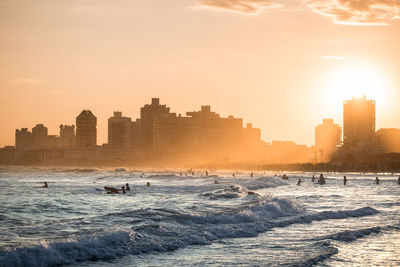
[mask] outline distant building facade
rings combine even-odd
[[[339,145],[341,145],[342,129],[340,125],[334,123],[334,119],[323,119],[323,123],[319,125],[315,128],[315,144],[317,160],[318,162],[320,161],[324,162],[329,161],[332,155],[336,152]]]
[[[37,124],[36,126],[32,128],[32,135],[33,149],[44,149],[49,147],[48,138],[48,128],[46,127],[42,124]]]
[[[96,147],[97,143],[97,119],[95,115],[89,110],[83,110],[76,118],[76,146],[79,148],[87,148]]]
[[[388,129],[379,129],[376,133],[377,142],[381,147],[383,152],[386,153],[400,153],[400,129],[390,128],[386,128]]]
[[[59,127],[60,131],[59,140],[59,147],[62,148],[67,149],[71,149],[75,147],[76,141],[75,130],[75,126],[73,125],[60,125]]]
[[[231,116],[224,118],[212,111],[210,106],[202,106],[200,111],[187,112],[186,117],[172,113],[167,105],[160,105],[159,98],[153,98],[151,105],[145,105],[141,110],[141,118],[135,122],[134,136],[139,132],[139,138],[135,138],[135,144],[140,143],[139,147],[144,148],[147,156],[170,158],[176,157],[217,158],[228,157],[243,150],[245,146],[249,147],[258,145],[261,141],[261,133],[259,129],[253,128],[251,124],[244,128],[242,119]]]
[[[159,119],[170,115],[170,108],[165,105],[160,105],[159,98],[152,98],[151,104],[147,104],[141,108],[140,113],[140,141],[139,145],[143,147],[144,150],[149,152],[155,148],[157,140],[158,132],[158,125]]]
[[[24,150],[31,149],[32,147],[32,133],[27,129],[29,128],[24,128],[20,129],[17,129],[15,135],[15,143],[16,149],[20,150]]]
[[[122,117],[122,112],[114,112],[114,116],[108,119],[108,144],[111,149],[122,150],[128,150],[132,149],[132,144],[134,141],[132,137],[133,132],[132,131],[133,124],[131,118],[127,117]]]
[[[375,137],[375,100],[367,100],[365,95],[360,98],[355,98],[354,96],[352,100],[345,101],[343,107],[343,126],[344,136],[343,140],[345,146],[359,146],[366,145],[374,143]]]

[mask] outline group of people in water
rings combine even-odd
[[[130,187],[128,183],[126,183],[125,186],[122,186],[120,191],[119,189],[112,187],[104,186],[104,188],[107,192],[107,194],[118,194],[120,193],[125,194],[127,190],[128,191],[131,191]],[[150,187],[150,182],[147,182],[146,186],[149,187]]]
[[[120,192],[120,190],[117,189],[113,187],[104,186],[104,188],[107,192],[107,194],[119,194]],[[121,189],[121,193],[125,194],[127,192],[125,191],[130,191],[130,187],[128,183],[126,183],[125,186],[122,186]]]
[[[122,186],[120,190],[116,188],[107,186],[104,186],[104,188],[107,192],[107,194],[119,194],[120,192],[125,195],[126,191],[131,191],[129,184],[127,183],[123,186]],[[321,173],[320,176],[317,182],[319,185],[325,185],[326,183],[325,177]],[[378,185],[382,182],[380,180],[377,176],[374,181],[374,184]],[[346,176],[344,176],[343,179],[343,185],[346,186],[348,180]],[[287,180],[290,178],[285,174],[283,174],[282,178],[283,180]],[[44,181],[44,186],[43,184],[42,188],[48,188],[48,183]],[[311,179],[311,180],[314,184],[316,179],[314,174]],[[297,184],[299,186],[301,185],[302,181],[299,177]],[[400,185],[400,175],[397,180],[397,185]],[[250,177],[254,176],[254,172],[250,172]],[[150,182],[147,182],[146,186],[150,188]],[[218,184],[220,183],[216,180],[215,179],[214,184]],[[195,171],[191,170],[190,170],[193,176]],[[236,177],[235,173],[231,174],[234,178]],[[206,171],[206,176],[208,176],[208,171]],[[179,174],[182,176],[182,173]],[[276,178],[277,174],[275,174]]]
[[[326,184],[326,181],[323,175],[324,174],[320,174],[320,176],[318,180],[317,181],[318,184],[322,185]],[[377,176],[374,181],[374,185],[375,184],[379,185],[381,182],[379,178]],[[346,176],[344,176],[343,179],[343,185],[346,186],[348,180]],[[285,173],[282,177],[283,180],[288,180],[288,177]],[[297,185],[301,185],[302,180],[299,177],[297,184]],[[315,179],[315,175],[313,175],[311,179],[311,180],[314,184],[316,177]],[[400,185],[400,175],[397,180],[397,185]]]

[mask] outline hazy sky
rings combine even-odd
[[[116,109],[133,118],[139,117],[140,107],[149,102],[152,97],[161,97],[161,103],[169,105],[173,112],[182,113],[200,109],[201,105],[211,104],[213,110],[224,116],[233,115],[262,129],[263,140],[290,140],[309,145],[314,144],[314,128],[325,117],[330,117],[342,125],[342,101],[353,94],[364,91],[377,100],[377,128],[387,127],[400,128],[400,0],[205,0],[0,0],[0,146],[13,145],[15,129],[24,127],[31,128],[38,123],[46,124],[50,134],[58,134],[58,124],[75,124],[75,118],[82,109],[91,109],[98,119],[98,145],[107,142],[107,120]]]

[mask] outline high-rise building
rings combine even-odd
[[[61,148],[70,149],[74,147],[75,147],[76,138],[75,133],[75,127],[74,125],[68,126],[70,125],[60,125],[59,128],[60,128],[59,145]]]
[[[183,158],[192,157],[199,159],[207,157],[207,159],[214,158],[225,159],[231,156],[247,149],[251,149],[261,142],[259,129],[253,128],[251,124],[244,128],[242,119],[231,116],[224,118],[212,111],[210,106],[202,106],[200,111],[187,112],[187,117],[182,116],[175,113],[164,113],[153,120],[152,139],[152,150],[159,156],[166,158],[179,157]]]
[[[336,152],[337,148],[341,143],[342,130],[339,124],[334,124],[334,119],[323,119],[323,123],[319,125],[315,128],[315,144],[317,152],[318,158],[321,161],[329,161],[331,156]]]
[[[89,110],[83,110],[76,118],[76,146],[79,148],[85,148],[96,147],[97,143],[97,119],[95,115]]]
[[[46,127],[42,124],[37,124],[36,126],[32,128],[32,136],[33,148],[36,149],[43,149],[48,148],[48,128]]]
[[[353,97],[352,100],[345,101],[343,106],[344,140],[344,146],[357,146],[367,144],[373,144],[375,137],[375,100],[367,100],[365,94],[362,98],[357,98]]]
[[[27,129],[29,128],[23,128],[21,129],[16,129],[15,138],[15,145],[17,150],[24,150],[28,149],[32,147],[32,133]]]
[[[380,145],[383,152],[390,153],[400,153],[400,129],[391,128],[387,128],[385,129],[380,129],[376,132],[377,140],[378,144]]]
[[[155,143],[157,140],[157,128],[159,118],[168,116],[170,113],[170,108],[165,105],[160,105],[159,98],[152,98],[152,102],[150,105],[148,104],[141,108],[140,117],[141,141],[141,145],[146,151],[150,151],[155,148]]]
[[[114,112],[114,116],[108,119],[108,143],[111,149],[124,150],[128,150],[132,148],[132,122],[131,118],[127,117],[122,117],[122,112]]]

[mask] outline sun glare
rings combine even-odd
[[[385,82],[383,78],[380,74],[378,70],[372,67],[362,66],[353,66],[340,69],[330,77],[329,85],[331,97],[333,97],[341,101],[355,97],[362,97],[365,95],[370,99],[381,100],[382,102],[383,92],[385,89]]]

